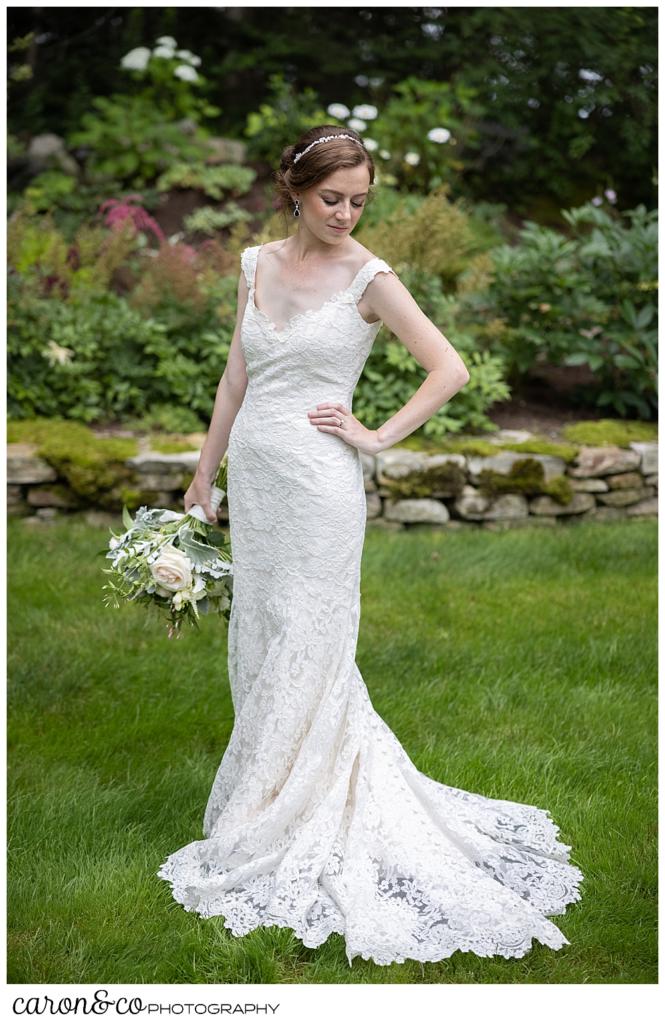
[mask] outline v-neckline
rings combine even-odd
[[[347,287],[339,290],[331,295],[318,307],[296,312],[285,323],[282,327],[278,328],[265,312],[257,306],[255,294],[255,280],[259,254],[265,243],[261,243],[258,248],[255,256],[251,287],[249,291],[249,298],[252,308],[273,332],[278,337],[284,334],[296,323],[300,320],[321,312],[328,306],[334,303],[351,291],[361,273],[369,263],[374,261],[378,258],[373,256],[361,266]],[[360,315],[356,304],[356,309],[360,318],[368,327],[373,326]]]

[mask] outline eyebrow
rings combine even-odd
[[[333,193],[335,195],[344,197],[342,196],[345,194],[327,187],[321,190]],[[355,194],[356,195],[351,198],[355,198],[357,196],[367,196],[368,192],[359,193]]]

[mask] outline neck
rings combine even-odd
[[[305,263],[317,258],[326,259],[333,259],[346,254],[348,247],[348,234],[340,244],[329,243],[320,239],[303,226],[299,225],[294,235],[287,240],[294,261],[298,263]]]

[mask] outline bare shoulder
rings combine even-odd
[[[285,240],[272,240],[258,245],[262,250],[264,254],[269,254],[274,252],[278,249],[283,245]]]
[[[356,248],[355,257],[359,268],[365,263],[378,258],[377,256],[361,243],[355,242]]]

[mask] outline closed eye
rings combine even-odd
[[[325,204],[330,206],[335,205],[337,201],[331,201],[327,200],[324,198],[323,200]],[[362,208],[364,205],[364,203],[353,203],[353,201],[351,205],[352,205],[357,208]]]

